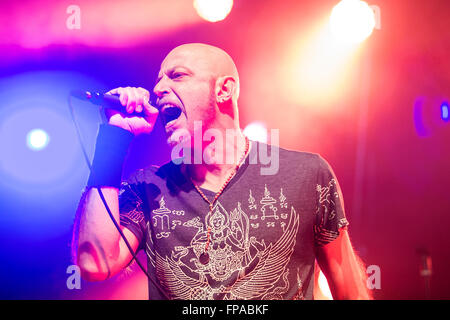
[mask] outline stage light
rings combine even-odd
[[[325,15],[311,30],[303,35],[297,36],[297,40],[290,43],[282,60],[284,65],[280,70],[280,76],[283,81],[281,88],[285,97],[294,104],[309,108],[310,111],[316,113],[337,112],[336,106],[351,90],[352,82],[358,76],[359,46],[351,45],[343,45],[335,40],[329,27],[329,16]]]
[[[376,24],[375,11],[366,3],[359,0],[343,0],[334,7],[330,16],[325,14],[321,19],[317,19],[317,24],[311,27],[311,31],[299,35],[297,40],[291,42],[283,60],[285,65],[280,70],[283,81],[283,95],[292,102],[310,110],[315,113],[340,112],[339,108],[345,104],[339,103],[348,95],[352,95],[352,86],[356,86],[360,73],[361,60],[363,52],[362,47],[357,43],[369,36]]]
[[[86,166],[83,162],[74,127],[70,119],[67,104],[67,96],[70,90],[78,87],[82,82],[87,88],[99,86],[95,82],[84,76],[71,72],[61,72],[33,72],[21,74],[2,79],[0,83],[0,98],[2,105],[0,112],[0,180],[19,192],[28,193],[63,190],[62,185],[70,181],[81,180],[85,174]],[[89,135],[88,141],[90,146],[96,132],[99,119],[98,111],[94,108],[77,108],[77,114],[83,123],[85,133]]]
[[[6,76],[0,79],[0,140],[0,201],[3,210],[2,221],[7,227],[8,231],[22,239],[28,238],[38,241],[55,238],[67,233],[71,228],[80,192],[87,180],[88,170],[83,158],[67,104],[68,93],[75,88],[93,88],[92,90],[104,91],[103,85],[87,76],[75,72],[53,71],[35,71]],[[74,105],[75,111],[88,151],[88,156],[92,157],[98,125],[101,121],[98,110],[94,107]]]
[[[245,128],[243,132],[245,136],[247,136],[250,140],[257,141],[265,143],[267,143],[268,139],[268,135],[266,126],[261,122],[253,122],[248,125]]]
[[[194,0],[193,5],[199,16],[206,20],[210,22],[215,22],[220,21],[226,18],[230,12],[232,8],[233,4],[233,0]]]
[[[31,107],[21,103],[20,107],[2,120],[0,131],[0,148],[3,154],[0,158],[1,169],[16,181],[15,185],[21,184],[29,188],[33,185],[41,187],[51,182],[58,183],[73,171],[79,160],[79,151],[75,136],[70,122],[62,113],[47,106],[39,107]],[[49,144],[50,134],[53,142]],[[45,128],[46,131],[37,128]]]
[[[330,18],[330,23],[331,31],[335,38],[337,40],[342,43],[351,43],[349,44],[360,43],[370,36],[376,24],[375,14],[374,11],[366,2],[358,0],[341,0],[332,10]]]
[[[27,140],[26,138],[27,145],[31,150],[38,151],[44,149],[48,144],[50,139],[46,131],[45,131],[41,129],[34,129],[30,131],[29,131],[27,135]]]
[[[449,107],[448,102],[443,102],[441,105],[441,119],[446,122],[449,121]]]

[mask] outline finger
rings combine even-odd
[[[143,108],[144,106],[143,112],[144,110],[144,114],[147,119],[148,122],[154,122],[159,113],[159,110],[153,106],[147,101],[144,101]]]
[[[125,107],[127,105],[128,101],[128,95],[126,90],[124,89],[126,88],[119,87],[117,93],[118,91],[119,97],[119,98],[121,105]]]
[[[149,101],[150,97],[150,92],[147,90],[141,87],[138,87],[137,89],[139,93],[143,95],[146,101]]]
[[[108,94],[119,94],[119,90],[122,88],[120,87],[112,89],[111,90],[106,93]]]
[[[126,89],[125,87],[128,96],[128,100],[126,106],[126,111],[129,113],[133,113],[136,106],[136,101],[137,97],[135,95],[133,88],[129,87],[127,87]]]
[[[143,108],[143,104],[145,99],[145,95],[142,91],[137,88],[133,88],[135,94],[137,99],[136,100],[136,112],[138,113],[142,112]]]
[[[128,98],[126,94],[126,91],[124,91],[124,88],[120,87],[116,88],[115,88],[107,92],[107,94],[115,95],[119,95],[119,100],[122,106],[126,106],[126,105]]]
[[[147,90],[141,87],[138,87],[137,89],[143,97],[143,103],[141,112],[146,110],[144,104],[147,103],[148,105],[150,98],[150,92]]]
[[[119,112],[113,109],[107,108],[105,108],[104,111],[106,117],[109,122],[109,120],[110,118],[115,115],[119,113]]]

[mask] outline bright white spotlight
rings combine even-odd
[[[268,139],[268,135],[266,126],[263,123],[259,122],[253,122],[248,125],[245,128],[243,132],[245,136],[247,136],[250,140],[257,141],[265,143],[267,143]]]
[[[341,0],[333,9],[330,18],[330,23],[331,31],[335,37],[339,42],[350,43],[360,43],[370,36],[376,24],[375,15],[374,11],[366,2],[358,0]]]
[[[40,129],[32,129],[27,135],[27,146],[31,149],[37,151],[44,149],[48,144],[50,139],[48,135],[44,130]]]
[[[232,8],[233,4],[233,0],[194,0],[193,4],[199,16],[206,20],[210,22],[216,22],[225,19],[230,12]]]

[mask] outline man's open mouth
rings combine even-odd
[[[175,105],[171,104],[164,104],[161,109],[161,113],[163,117],[164,124],[167,125],[172,122],[179,118],[182,112],[181,108]]]

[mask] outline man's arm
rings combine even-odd
[[[365,266],[356,254],[351,244],[347,229],[341,229],[338,238],[325,245],[316,247],[316,257],[320,267],[326,277],[334,299],[341,300],[345,299],[358,300],[367,300],[372,299],[371,291],[367,288],[367,276]]]
[[[119,202],[119,189],[120,181],[111,182],[110,177],[120,176],[124,155],[124,151],[128,147],[129,133],[124,139],[123,130],[130,132],[134,136],[144,133],[150,133],[153,129],[159,111],[148,103],[150,93],[143,88],[119,87],[108,92],[112,94],[117,94],[126,112],[121,112],[110,109],[105,109],[110,127],[107,131],[100,131],[107,135],[99,141],[108,141],[101,144],[97,165],[93,167],[94,179],[91,185],[99,185],[106,201],[116,222],[120,225]],[[75,262],[79,265],[83,278],[92,281],[104,280],[116,274],[131,262],[132,256],[123,239],[111,220],[96,187],[90,187],[81,199],[77,212],[72,249]],[[121,229],[134,251],[139,247],[139,239],[128,229],[121,225]],[[132,116],[133,112],[141,113],[141,116]],[[120,131],[110,130],[115,127],[120,127]],[[111,137],[106,132],[114,133]],[[115,154],[122,154],[116,158]]]
[[[76,264],[80,267],[82,277],[89,281],[95,281],[104,280],[113,276],[119,272],[130,263],[132,256],[109,216],[96,188],[90,188],[81,199],[77,213],[78,219],[78,238],[74,245]],[[115,220],[119,223],[118,189],[111,187],[100,188]],[[138,240],[134,234],[126,228],[122,227],[120,228],[135,252],[139,244]]]

